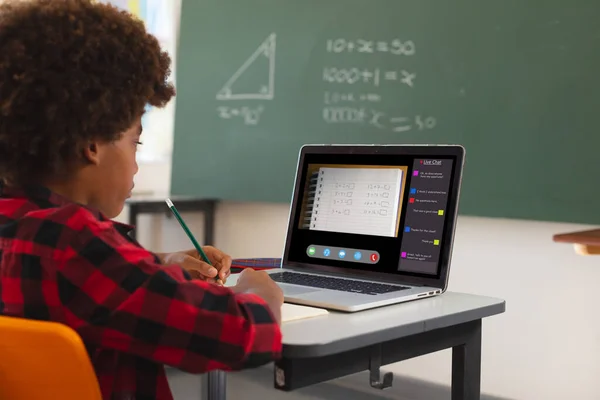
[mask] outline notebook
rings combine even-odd
[[[299,305],[288,303],[284,303],[282,307],[282,323],[298,320],[320,316],[325,315],[329,313],[326,309]]]
[[[288,303],[284,303],[282,307],[282,322],[288,322],[325,315],[329,314],[328,310],[321,308],[305,306]],[[257,270],[274,268],[280,266],[281,260],[280,258],[238,258],[233,260],[232,265],[232,273],[240,272],[233,269],[253,268]],[[234,283],[235,278],[227,282],[226,286],[232,286]]]

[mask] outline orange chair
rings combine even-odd
[[[77,333],[69,327],[58,323],[37,321],[18,318],[0,316],[0,399],[21,400],[46,400],[50,399],[71,400],[101,400],[101,395],[96,376],[83,343]]]

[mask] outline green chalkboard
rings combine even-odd
[[[290,202],[298,150],[303,143],[447,143],[464,145],[467,153],[460,212],[467,215],[561,221],[600,223],[600,126],[600,2],[588,0],[506,0],[502,1],[468,0],[302,0],[184,0],[183,5],[177,75],[177,97],[172,179],[172,193],[244,201]]]

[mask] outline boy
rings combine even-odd
[[[226,280],[232,259],[212,247],[204,248],[216,269],[199,261],[197,253],[155,254],[147,251],[127,235],[128,226],[111,221],[120,213],[132,189],[137,166],[135,155],[141,134],[141,117],[146,104],[163,107],[175,93],[168,81],[170,61],[154,37],[146,33],[143,23],[111,6],[88,0],[28,0],[0,3],[0,315],[61,322],[77,331],[87,346],[104,399],[172,399],[163,363],[194,374],[216,369],[232,370],[262,365],[279,357],[281,349],[280,312],[283,296],[276,284],[264,273],[245,271],[233,289],[211,283],[216,279]],[[210,279],[191,279],[190,271]]]

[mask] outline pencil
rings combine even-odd
[[[175,206],[169,198],[165,200],[167,205],[173,214],[176,218],[186,234],[191,241],[201,257],[206,263],[212,266],[212,264],[191,232],[181,217]],[[219,282],[221,282],[217,275],[216,280]]]

